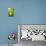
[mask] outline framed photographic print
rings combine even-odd
[[[8,15],[9,17],[14,16],[14,8],[8,8]]]

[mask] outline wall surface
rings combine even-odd
[[[17,24],[46,24],[46,0],[7,0],[3,1],[5,0],[0,0],[0,44],[8,43],[8,41],[7,37],[10,31],[11,32],[18,32],[17,29]],[[8,17],[8,9],[9,7],[13,7],[15,10],[15,12],[13,13],[15,13],[14,17]],[[17,43],[17,40],[16,41]]]

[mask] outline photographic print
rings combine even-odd
[[[8,8],[8,15],[9,17],[14,16],[14,8]]]

